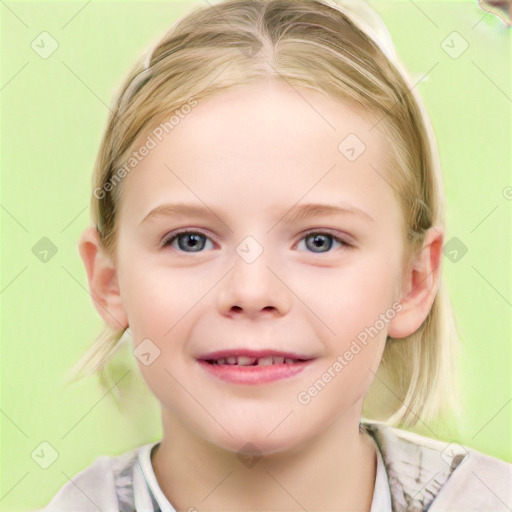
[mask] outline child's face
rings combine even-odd
[[[154,344],[161,353],[150,365],[138,363],[145,380],[162,405],[164,418],[215,444],[237,452],[249,440],[263,452],[281,451],[310,440],[336,421],[360,417],[362,401],[378,367],[397,304],[403,251],[401,210],[389,182],[384,157],[388,140],[355,112],[312,91],[281,84],[249,86],[200,103],[126,176],[119,219],[118,280],[122,301],[136,345],[149,338],[144,347],[153,356]],[[212,352],[238,349],[295,353],[312,358],[297,375],[272,381],[247,384],[226,381],[211,373],[196,358]],[[282,217],[305,204],[350,205],[366,213],[319,214],[295,220]],[[200,209],[202,213],[147,217],[152,210],[166,203],[180,202]],[[201,234],[195,237],[183,235],[161,248],[164,237],[178,229]],[[353,133],[367,146],[358,158],[362,145],[352,135],[339,151],[340,143]],[[315,391],[310,389],[319,378],[324,383]],[[352,246],[342,245],[330,236],[337,236]],[[324,233],[316,238],[307,232]]]

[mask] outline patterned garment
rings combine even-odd
[[[173,507],[166,498],[157,482],[151,462],[151,458],[159,443],[144,445],[138,450],[125,462],[113,468],[116,492],[120,512],[133,512],[137,511],[158,512],[176,512]],[[375,488],[370,512],[392,512],[391,505],[391,497],[385,468],[380,451],[377,450],[377,466]],[[195,507],[189,507],[192,512]],[[150,503],[148,498],[152,499]]]
[[[494,458],[458,444],[435,440],[376,422],[360,422],[360,429],[374,440],[377,447],[377,471],[371,512],[506,512],[512,510],[512,464]],[[158,484],[151,462],[151,456],[159,443],[151,443],[117,456],[101,456],[64,486],[41,512],[175,512]],[[195,511],[192,505],[189,510]]]
[[[150,455],[157,448],[158,443],[151,445],[146,445],[135,451],[128,461],[113,468],[115,487],[115,491],[118,503],[119,512],[162,512],[160,507],[155,498],[155,491],[148,482],[149,479],[144,476],[148,473],[147,462],[145,459],[143,464],[141,460],[141,455],[150,449]],[[134,489],[137,489],[136,500],[134,494]],[[150,463],[150,471],[154,474]]]
[[[445,461],[437,450],[428,450],[416,444],[410,443],[406,444],[384,432],[378,426],[369,424],[361,424],[360,429],[369,433],[374,439],[384,458],[393,505],[393,511],[422,512],[428,510],[433,500],[452,473],[465,456],[465,452],[450,453],[451,460]]]

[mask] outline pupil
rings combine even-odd
[[[329,238],[324,235],[316,235],[312,237],[313,243],[315,248],[322,248],[323,244],[325,247],[326,241]],[[332,242],[331,243],[327,243],[327,245],[326,250],[330,249]]]
[[[198,247],[199,247],[199,251],[202,248],[199,237],[203,236],[202,235],[196,234],[188,234],[181,237],[180,236],[179,242],[180,248],[184,250],[189,249],[194,249]],[[182,240],[186,237],[187,242],[182,243]]]

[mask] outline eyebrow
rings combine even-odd
[[[335,215],[348,214],[357,216],[373,222],[376,220],[369,213],[353,205],[347,203],[331,204],[319,204],[309,203],[307,204],[297,204],[285,211],[278,211],[279,222],[284,222],[291,223],[317,216],[326,215]],[[220,218],[221,217],[208,207],[183,203],[167,203],[158,206],[151,210],[143,219],[139,225],[151,220],[161,217],[184,216],[207,217],[212,214]],[[271,213],[276,212],[277,208],[272,208],[268,210]]]

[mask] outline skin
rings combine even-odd
[[[443,232],[439,226],[428,230],[423,247],[409,266],[404,264],[403,220],[399,204],[387,181],[384,154],[389,141],[372,124],[365,112],[303,88],[294,89],[284,82],[269,82],[231,91],[200,103],[124,179],[116,257],[111,260],[101,248],[95,228],[89,226],[78,241],[95,306],[105,322],[116,328],[130,326],[135,347],[148,337],[161,353],[148,367],[136,360],[147,384],[161,404],[164,437],[152,460],[159,485],[176,510],[223,510],[370,510],[375,479],[376,449],[373,441],[358,430],[364,396],[377,371],[388,335],[399,338],[415,332],[427,316],[438,289]],[[280,381],[253,386],[223,382],[204,371],[194,357],[203,352],[236,347],[296,351],[316,358],[301,374]],[[344,354],[358,334],[399,301],[403,309],[306,405],[296,398],[333,365],[338,355]],[[297,203],[333,203],[341,201],[352,204],[373,218],[352,214],[320,215],[286,224],[281,216]],[[141,222],[159,204],[178,201],[205,207],[205,216],[162,216]],[[341,141],[352,132],[366,144],[366,150],[352,163],[337,149]],[[249,264],[235,250],[247,236],[253,236],[264,252]],[[166,235],[181,227],[200,234],[198,253],[185,235],[163,248],[159,245]],[[249,441],[261,456],[250,468],[236,456]],[[310,230],[328,232],[316,247],[306,235]],[[342,238],[352,246],[338,244],[329,234]]]

